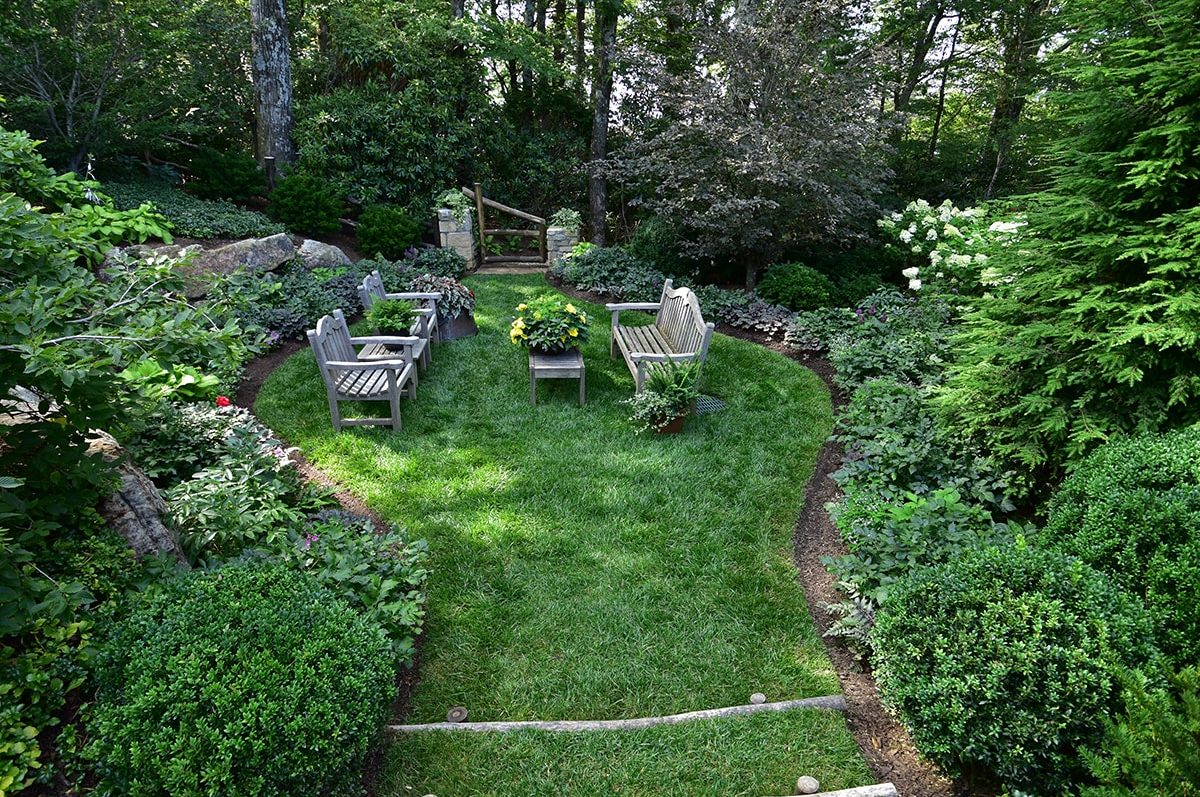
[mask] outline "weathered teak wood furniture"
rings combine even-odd
[[[612,313],[610,353],[614,358],[619,350],[635,379],[637,392],[641,392],[646,376],[646,366],[651,363],[705,361],[715,325],[703,319],[697,298],[689,288],[673,288],[671,280],[665,280],[661,300],[656,303],[612,303],[605,306]],[[620,324],[620,313],[626,310],[656,311],[654,324],[645,326],[624,326]]]
[[[417,382],[414,352],[421,339],[415,336],[399,337],[351,337],[343,312],[335,310],[333,315],[320,318],[315,330],[309,330],[307,335],[325,383],[332,422],[336,432],[344,426],[380,425],[390,424],[397,431],[401,429],[400,402],[401,393],[406,387],[409,399],[415,399]],[[346,419],[342,417],[339,406],[340,401],[389,401],[391,413],[389,419],[375,418]],[[365,359],[356,351],[355,346],[363,346],[379,352],[387,351],[386,347],[394,347],[396,351],[388,351],[391,359]]]
[[[421,338],[424,342],[415,355],[422,367],[426,367],[431,359],[431,342],[441,342],[436,303],[441,297],[440,292],[415,292],[387,293],[380,273],[377,269],[363,279],[363,283],[357,288],[364,310],[369,310],[375,301],[388,300],[405,300],[413,302],[418,308],[418,318],[410,329],[411,334]]]
[[[577,378],[579,382],[579,406],[586,406],[585,366],[581,351],[576,348],[563,353],[549,354],[530,351],[529,356],[530,387],[531,403],[536,405],[537,401],[536,382],[540,379],[562,379]]]

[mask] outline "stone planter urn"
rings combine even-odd
[[[572,250],[579,242],[579,229],[555,226],[549,226],[546,234],[547,244],[547,265],[552,267],[558,264],[565,256],[569,255]]]

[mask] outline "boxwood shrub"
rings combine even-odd
[[[364,254],[394,259],[402,258],[406,251],[417,244],[420,239],[420,225],[400,207],[382,204],[376,204],[366,208],[360,216],[356,233],[359,248]]]
[[[103,791],[119,794],[185,797],[302,797],[356,794],[363,760],[385,716],[394,691],[395,660],[384,632],[304,575],[278,566],[257,564],[191,573],[141,597],[129,615],[113,625],[97,662],[97,698],[89,725],[87,755],[95,760]]]
[[[1088,456],[1066,480],[1051,501],[1042,540],[1045,546],[1082,558],[1124,588],[1142,597],[1157,625],[1159,645],[1179,667],[1200,662],[1200,427],[1159,435],[1145,435],[1106,444]]]
[[[874,632],[876,677],[885,703],[905,721],[920,751],[954,777],[993,774],[1010,787],[1041,794],[1056,793],[1085,778],[1080,748],[1098,744],[1105,729],[1105,718],[1120,706],[1119,668],[1138,669],[1159,658],[1150,641],[1152,624],[1141,606],[1081,561],[1019,544],[1008,548],[978,550],[948,564],[923,570],[898,584],[877,616]]]
[[[340,217],[343,210],[342,198],[322,179],[301,173],[294,173],[282,179],[271,194],[267,213],[270,218],[282,223],[290,230],[296,233],[319,236],[332,234],[341,230]]]
[[[815,269],[799,263],[784,263],[771,266],[755,290],[766,301],[798,311],[806,311],[829,305],[834,295],[834,285],[828,277]]]

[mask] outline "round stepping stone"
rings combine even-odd
[[[466,720],[468,715],[468,712],[466,708],[461,706],[451,707],[446,716],[446,721],[452,723],[460,723]]]
[[[796,784],[796,793],[800,795],[817,794],[820,790],[820,784],[818,780],[808,775],[799,777]]]
[[[755,692],[750,697],[750,702],[753,704],[760,705],[766,703],[767,700],[766,695],[760,692]]]

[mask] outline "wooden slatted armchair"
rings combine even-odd
[[[441,340],[437,312],[437,301],[441,299],[441,292],[410,292],[390,293],[386,291],[380,272],[376,270],[365,277],[358,291],[364,310],[369,310],[374,302],[384,300],[405,300],[413,302],[417,306],[418,318],[410,329],[410,333],[423,339],[426,343],[417,355],[418,362],[425,368],[431,360],[431,344]]]
[[[693,291],[686,287],[674,289],[671,280],[665,280],[661,300],[655,303],[610,303],[605,306],[612,313],[610,355],[614,357],[620,352],[635,379],[636,391],[640,393],[645,383],[647,364],[671,361],[704,363],[714,330],[714,324],[703,319],[698,300]],[[620,312],[629,310],[656,311],[654,324],[643,326],[624,326],[620,324]]]
[[[390,336],[351,337],[343,312],[336,310],[320,319],[315,330],[309,330],[307,335],[325,383],[331,418],[335,431],[340,431],[343,426],[390,425],[397,431],[401,430],[400,399],[405,388],[409,399],[415,399],[417,383],[414,351],[423,341],[417,336],[394,337]],[[389,401],[391,418],[342,418],[339,405],[340,401]],[[355,349],[357,345],[376,352],[375,357],[386,351],[390,359],[369,359]],[[392,347],[400,350],[394,351],[384,347]]]

